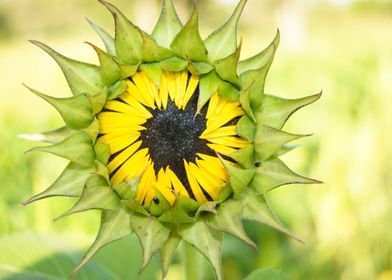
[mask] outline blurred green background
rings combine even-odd
[[[281,32],[281,44],[267,80],[266,92],[287,98],[297,98],[324,90],[321,100],[295,114],[285,127],[289,132],[314,133],[313,137],[299,141],[304,145],[283,157],[292,169],[308,176],[324,181],[324,185],[283,187],[269,193],[273,208],[286,224],[305,241],[303,245],[266,227],[246,222],[246,230],[259,246],[258,252],[230,237],[225,238],[223,254],[225,280],[239,280],[258,267],[270,267],[285,271],[296,279],[368,279],[385,280],[392,279],[392,150],[390,146],[392,139],[392,1],[249,0],[240,24],[239,33],[243,40],[243,59],[266,47],[273,38],[278,27]],[[41,40],[67,56],[96,63],[97,59],[91,48],[81,42],[88,41],[101,46],[100,40],[84,20],[85,16],[112,32],[113,28],[111,15],[95,0],[0,0],[0,183],[0,279],[64,279],[93,239],[99,223],[99,214],[92,212],[68,217],[54,223],[51,220],[72,206],[72,200],[60,198],[36,203],[22,208],[19,203],[48,186],[65,166],[66,161],[47,154],[23,154],[35,144],[17,138],[18,134],[47,130],[60,126],[62,122],[56,111],[22,86],[21,82],[48,94],[56,96],[70,96],[69,90],[58,66],[43,52],[27,42],[28,38]],[[76,279],[159,279],[159,265],[156,259],[142,276],[137,276],[141,250],[135,238],[128,238],[102,250]],[[160,0],[112,0],[137,24],[147,31],[151,31],[159,14]],[[237,1],[228,0],[199,0],[201,34],[206,36],[229,16]],[[181,20],[186,21],[191,11],[192,1],[175,0]],[[181,279],[181,254],[178,254],[167,280]],[[211,279],[211,270],[207,267],[205,279]]]

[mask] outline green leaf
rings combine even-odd
[[[275,156],[277,156],[277,157],[285,154],[300,146],[301,145],[283,145],[279,150],[275,152]]]
[[[151,63],[147,64],[141,64],[140,67],[141,70],[155,83],[155,85],[159,86],[161,78],[162,72],[162,68],[160,64],[161,63]]]
[[[171,263],[175,255],[175,252],[181,240],[181,238],[178,234],[176,230],[172,229],[170,235],[168,239],[163,245],[160,249],[160,254],[162,273],[162,278],[163,280],[166,276],[168,272]]]
[[[208,50],[210,60],[213,61],[220,59],[227,56],[235,51],[237,47],[237,28],[238,22],[247,0],[241,0],[236,8],[234,12],[227,22],[222,26],[211,34],[205,41],[206,46]]]
[[[237,64],[239,59],[241,47],[241,44],[235,51],[235,52],[223,58],[218,60],[214,62],[215,69],[217,73],[220,78],[233,84],[238,87],[241,87],[239,78],[237,74]]]
[[[256,244],[248,237],[243,228],[242,223],[241,217],[242,209],[241,201],[232,199],[230,199],[221,204],[220,204],[217,210],[217,214],[211,214],[206,217],[208,225],[218,231],[223,231],[232,235],[240,239],[252,247],[257,248]]]
[[[72,129],[80,129],[88,127],[90,125],[94,118],[91,104],[86,96],[87,95],[79,95],[68,98],[57,98],[46,95],[26,86],[29,90],[46,101],[54,107],[59,112],[67,126]]]
[[[266,225],[273,228],[286,234],[292,238],[302,243],[304,242],[298,237],[291,232],[285,227],[274,213],[271,208],[267,199],[265,195],[257,195],[253,190],[249,190],[243,194],[242,202],[244,207],[243,209],[242,218],[248,220],[252,220]]]
[[[73,163],[69,163],[58,178],[45,190],[42,192],[33,196],[33,197],[22,203],[24,206],[36,201],[42,199],[55,196],[61,196],[78,197],[82,192],[85,183],[87,179],[95,169],[95,167],[85,168],[77,165]]]
[[[215,71],[213,71],[205,75],[200,76],[199,89],[199,95],[197,107],[197,112],[200,112],[204,105],[208,102],[212,95],[218,91],[218,87],[220,80]]]
[[[49,54],[55,60],[62,70],[70,88],[74,96],[82,94],[94,95],[100,93],[104,87],[101,77],[99,67],[95,65],[85,63],[70,59],[60,54],[52,49],[46,45],[40,42],[32,40],[31,42],[39,47]]]
[[[280,159],[276,158],[272,158],[269,160],[263,162],[260,166],[256,168],[256,172],[254,176],[251,184],[254,189],[259,193],[263,194],[273,189],[283,185],[292,184],[316,184],[322,182],[301,176],[295,173],[286,166]]]
[[[99,133],[99,123],[98,119],[94,117],[94,119],[90,126],[80,131],[86,132],[90,137],[92,142],[95,142]]]
[[[275,37],[268,47],[258,54],[252,57],[245,60],[239,62],[238,65],[238,73],[241,74],[247,71],[252,70],[258,69],[266,67],[269,68],[271,64],[273,59],[280,40],[280,34],[278,29]]]
[[[171,49],[177,54],[184,59],[194,61],[202,61],[207,62],[207,50],[201,37],[199,32],[198,25],[198,11],[194,10],[191,17],[184,27],[176,36],[171,44]]]
[[[106,210],[102,211],[101,218],[101,223],[99,231],[97,236],[94,242],[85,254],[80,262],[76,268],[72,271],[71,276],[75,275],[101,248],[112,242],[132,234],[132,230],[129,221],[130,217],[128,212],[124,207],[120,207],[117,211],[110,211]]]
[[[152,33],[152,37],[155,39],[158,44],[164,47],[168,48],[177,34],[179,33],[182,28],[182,24],[179,19],[176,12],[171,0],[162,0],[162,8],[160,17]]]
[[[147,217],[136,213],[133,213],[130,218],[130,222],[133,229],[137,235],[141,243],[143,251],[143,258],[141,267],[141,271],[145,270],[144,269],[150,261],[153,255],[165,244],[169,237],[170,233],[170,229],[163,224],[156,218],[152,216]]]
[[[122,64],[119,65],[122,79],[126,79],[134,75],[135,75],[139,68],[141,64],[141,62],[137,63],[132,65]]]
[[[189,243],[202,253],[206,257],[213,267],[216,274],[218,280],[222,279],[221,249],[222,247],[223,233],[208,227],[204,221],[198,221],[193,224],[184,224],[180,225],[179,230],[179,234],[185,241]]]
[[[251,108],[255,111],[259,109],[263,101],[265,80],[268,70],[265,66],[261,68],[256,70],[250,70],[244,73],[240,76],[242,87],[249,90],[249,97]]]
[[[230,101],[238,101],[239,97],[239,90],[234,86],[230,83],[222,80],[219,81],[218,90],[219,94],[226,99]]]
[[[32,141],[43,142],[45,142],[55,144],[60,142],[75,132],[73,131],[66,126],[65,126],[53,130],[39,133],[31,134],[22,134],[18,135],[20,138]]]
[[[254,145],[251,144],[234,152],[230,154],[228,154],[229,157],[233,159],[244,168],[246,169],[250,169],[254,167]]]
[[[167,59],[174,56],[174,54],[170,49],[163,47],[159,46],[147,33],[141,31],[143,43],[143,51],[142,55],[143,61],[151,63],[152,62],[158,62],[162,60]]]
[[[236,130],[238,135],[250,141],[252,141],[255,139],[256,127],[256,126],[249,117],[245,115],[246,116],[241,117],[237,124]]]
[[[227,172],[228,172],[230,185],[233,189],[234,197],[235,198],[239,197],[243,191],[247,188],[249,184],[252,180],[255,173],[255,169],[245,169],[238,167],[233,164],[227,162],[221,158],[220,158]]]
[[[106,87],[102,92],[96,95],[90,96],[88,96],[90,102],[92,106],[93,114],[95,115],[99,113],[103,110],[104,105],[106,104],[107,98],[108,93]]]
[[[115,28],[116,32],[115,37],[115,41],[116,57],[119,63],[125,64],[129,64],[133,65],[138,63],[142,60],[142,56],[143,42],[141,33],[138,27],[132,23],[113,5],[107,2],[100,0],[100,1],[112,14],[114,18],[115,22]]]
[[[120,78],[121,74],[120,69],[118,65],[110,54],[106,53],[102,50],[94,45],[90,43],[86,43],[93,47],[97,54],[100,62],[100,68],[101,78],[105,85],[110,86],[117,82]]]
[[[259,269],[254,271],[243,280],[292,280],[294,279],[290,276],[280,271],[272,269],[266,268],[268,269]]]
[[[255,145],[254,143],[255,149],[255,159],[257,162],[266,160],[277,152],[282,148],[284,144],[293,140],[308,136],[308,135],[291,134],[275,128],[265,125],[261,125],[256,128]]]
[[[167,59],[160,62],[159,64],[162,68],[163,70],[177,72],[181,71],[187,68],[188,63],[187,61],[177,57],[174,57]]]
[[[95,158],[90,136],[85,132],[81,131],[74,134],[67,138],[63,141],[59,143],[50,146],[36,147],[28,151],[38,151],[47,152],[70,160],[76,164],[80,165],[84,167],[88,167],[95,166],[94,162]]]
[[[100,37],[104,44],[108,53],[113,56],[117,55],[116,54],[115,49],[115,45],[114,38],[110,35],[103,29],[88,19],[87,20],[88,22],[97,33]]]
[[[261,108],[256,114],[257,123],[267,125],[273,127],[277,129],[281,129],[284,125],[290,116],[299,109],[316,101],[321,97],[321,93],[309,96],[303,98],[295,99],[285,99],[270,95],[265,95],[263,99],[263,103]]]

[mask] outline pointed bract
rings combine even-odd
[[[112,211],[106,210],[102,211],[101,220],[101,225],[97,236],[94,242],[88,250],[76,268],[72,271],[71,275],[75,275],[101,248],[107,245],[112,242],[125,237],[133,233],[129,221],[129,214],[124,207],[120,207],[117,211]]]
[[[156,40],[157,43],[164,47],[168,48],[177,34],[180,32],[183,26],[179,19],[172,2],[172,0],[162,0],[162,8],[160,17],[152,33],[152,37]]]
[[[117,55],[116,54],[115,49],[115,45],[114,38],[108,33],[103,29],[91,21],[92,20],[87,19],[88,22],[93,28],[97,33],[103,42],[105,46],[107,53],[113,56]]]
[[[218,89],[218,87],[220,80],[215,71],[213,71],[209,73],[200,77],[199,88],[199,95],[197,107],[197,112],[199,112],[208,101],[214,93],[216,93]]]
[[[263,101],[262,107],[260,111],[256,113],[256,118],[258,123],[267,125],[273,127],[277,129],[281,129],[292,114],[299,109],[316,101],[321,97],[321,93],[309,96],[303,98],[295,99],[285,99],[270,95],[265,95]]]
[[[239,78],[237,74],[237,64],[239,59],[241,47],[241,43],[240,45],[236,50],[235,52],[223,58],[218,60],[214,62],[215,69],[219,77],[224,80],[229,82],[238,87],[241,87]]]
[[[237,28],[238,22],[247,0],[241,0],[235,10],[233,14],[225,24],[211,34],[205,41],[206,46],[208,50],[210,60],[213,61],[223,58],[234,52],[237,46]]]
[[[103,81],[102,83],[99,67],[95,65],[85,63],[68,58],[60,54],[52,49],[46,45],[40,42],[32,40],[31,42],[39,47],[49,54],[58,64],[62,70],[70,88],[73,94],[73,95],[77,95],[84,94],[92,95],[100,93],[104,86]]]
[[[220,157],[221,160],[229,176],[229,182],[234,194],[234,198],[238,198],[241,194],[248,186],[249,184],[252,180],[255,173],[255,169],[244,169],[234,165],[226,161]]]
[[[54,144],[58,143],[62,141],[66,138],[68,137],[75,132],[70,129],[66,126],[49,131],[41,132],[42,133],[26,134],[22,134],[18,135],[20,138],[32,141],[43,142]]]
[[[94,166],[95,155],[93,149],[91,145],[91,139],[89,135],[85,132],[81,131],[74,134],[67,138],[63,141],[59,143],[50,146],[36,147],[31,149],[30,151],[41,151],[51,153],[56,155],[70,160],[76,164],[86,167],[90,167]]]
[[[170,235],[168,239],[163,245],[160,249],[161,266],[162,272],[162,279],[164,279],[168,273],[169,267],[174,257],[177,248],[181,240],[181,238],[178,234],[176,230],[172,229]]]
[[[204,221],[197,221],[196,223],[187,225],[188,224],[180,225],[179,234],[185,241],[189,243],[198,250],[205,256],[212,266],[216,274],[218,280],[221,280],[223,276],[222,275],[221,252],[223,237],[223,233],[208,227]]]
[[[92,107],[86,95],[79,95],[68,98],[57,98],[46,95],[37,91],[26,86],[29,90],[46,101],[50,104],[59,112],[67,126],[72,129],[80,129],[88,127],[94,119]]]
[[[132,23],[113,5],[107,2],[99,0],[112,14],[114,18],[115,22],[115,41],[116,57],[119,63],[128,64],[135,64],[139,63],[142,59],[143,40],[139,28]]]
[[[26,205],[38,200],[50,197],[57,196],[77,197],[81,195],[85,183],[87,179],[95,169],[94,167],[89,168],[85,168],[77,165],[73,163],[69,163],[58,178],[56,179],[52,185],[42,192],[33,196],[33,197],[22,203],[22,205]]]
[[[253,179],[251,185],[258,193],[263,194],[273,189],[283,185],[292,184],[316,184],[322,182],[304,177],[295,173],[286,166],[280,159],[276,158],[271,158],[270,160],[262,162],[260,166],[256,168],[256,172]]]
[[[170,229],[163,224],[156,218],[152,216],[148,217],[135,213],[133,213],[130,218],[130,222],[133,229],[137,235],[141,243],[143,252],[141,271],[145,270],[144,269],[150,261],[153,255],[165,244],[169,237],[170,233]]]
[[[256,130],[255,141],[255,161],[262,161],[266,160],[280,150],[284,144],[293,140],[308,136],[308,135],[291,134],[275,128],[269,126],[263,125],[259,125]]]
[[[187,23],[184,27],[176,36],[171,44],[171,49],[178,55],[182,58],[187,60],[196,61],[202,61],[207,62],[208,55],[207,50],[202,39],[201,38],[198,27],[198,11],[194,10],[191,17]]]
[[[167,59],[174,56],[174,53],[169,49],[158,45],[147,33],[143,32],[141,32],[143,43],[143,50],[142,57],[144,62],[148,62],[149,63],[154,62],[158,62],[162,60]]]
[[[253,141],[255,137],[256,130],[256,126],[248,116],[243,116],[238,122],[236,127],[236,131],[238,135],[250,141]]]

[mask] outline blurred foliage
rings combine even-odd
[[[390,221],[392,210],[392,150],[390,146],[392,138],[392,121],[390,105],[392,101],[392,36],[392,4],[388,1],[356,1],[346,5],[344,1],[331,1],[340,5],[332,5],[329,1],[271,0],[260,1],[249,0],[240,27],[245,58],[268,44],[278,26],[282,34],[281,44],[267,81],[266,91],[289,99],[311,94],[323,89],[324,94],[319,102],[297,113],[287,125],[286,130],[306,133],[315,132],[314,136],[299,142],[303,145],[284,157],[292,169],[325,182],[322,186],[288,186],[270,192],[271,203],[283,221],[306,241],[304,246],[268,228],[250,223],[245,224],[246,230],[259,246],[257,252],[229,236],[225,239],[223,264],[226,280],[242,279],[252,271],[259,268],[270,267],[285,271],[296,279],[361,279],[392,280],[392,225]],[[99,223],[97,213],[87,213],[69,217],[54,223],[50,221],[73,204],[69,199],[58,199],[40,202],[24,208],[19,206],[20,202],[49,185],[66,164],[63,160],[48,155],[24,154],[33,144],[17,138],[18,134],[50,129],[61,125],[61,119],[51,107],[28,92],[19,84],[23,81],[35,88],[56,96],[67,96],[69,92],[61,73],[52,60],[25,41],[32,38],[43,40],[66,55],[82,60],[96,62],[93,51],[78,43],[84,41],[100,42],[82,19],[86,16],[112,31],[111,16],[94,0],[53,1],[49,0],[0,0],[0,128],[1,134],[0,187],[0,270],[18,264],[10,262],[1,244],[6,244],[9,251],[38,250],[37,247],[55,251],[40,256],[32,262],[41,267],[50,266],[44,273],[64,278],[83,251],[93,239]],[[100,271],[120,273],[131,264],[135,266],[140,263],[140,249],[133,237],[109,246],[96,256],[84,273],[88,274],[95,266]],[[147,30],[151,31],[159,12],[159,0],[132,1],[128,0],[112,0],[119,6],[137,23]],[[221,1],[199,1],[202,34],[206,35],[228,16],[234,5]],[[179,7],[180,16],[184,21],[190,13],[190,1],[173,0]],[[181,279],[181,254],[178,254],[168,279]],[[23,238],[35,238],[37,246],[28,247]],[[69,263],[57,271],[58,264],[52,264],[59,258]],[[159,279],[156,262],[151,268],[152,274]],[[212,279],[208,266],[205,279]],[[117,274],[118,279],[126,279],[124,274]],[[57,244],[54,249],[47,244],[53,242]]]

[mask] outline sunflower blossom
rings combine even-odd
[[[33,89],[29,89],[56,108],[65,122],[65,127],[23,137],[52,144],[48,146],[35,147],[31,150],[47,152],[69,159],[69,163],[56,181],[45,190],[26,201],[24,205],[47,197],[60,196],[78,197],[76,204],[59,218],[76,213],[93,209],[102,210],[101,226],[96,239],[74,271],[79,271],[98,250],[109,243],[134,233],[138,236],[143,250],[142,270],[146,267],[154,254],[160,251],[163,278],[166,275],[177,246],[181,240],[195,247],[210,261],[218,279],[222,279],[221,252],[223,233],[232,234],[251,246],[257,247],[242,228],[242,219],[252,220],[274,228],[297,239],[278,219],[270,207],[267,198],[267,192],[282,185],[297,183],[308,184],[320,182],[296,174],[278,158],[293,148],[286,143],[308,135],[293,134],[282,130],[288,118],[297,110],[316,101],[321,94],[291,100],[265,94],[264,89],[265,80],[279,42],[279,31],[269,46],[253,57],[239,61],[241,44],[237,44],[237,23],[247,0],[241,0],[229,20],[205,39],[201,38],[198,27],[198,14],[195,9],[185,26],[179,20],[171,0],[163,0],[161,15],[151,35],[132,24],[113,4],[100,1],[113,15],[115,24],[115,38],[94,23],[89,22],[103,41],[106,51],[89,43],[98,55],[100,66],[93,65],[67,58],[41,42],[31,41],[51,55],[64,73],[73,97],[55,98]]]

